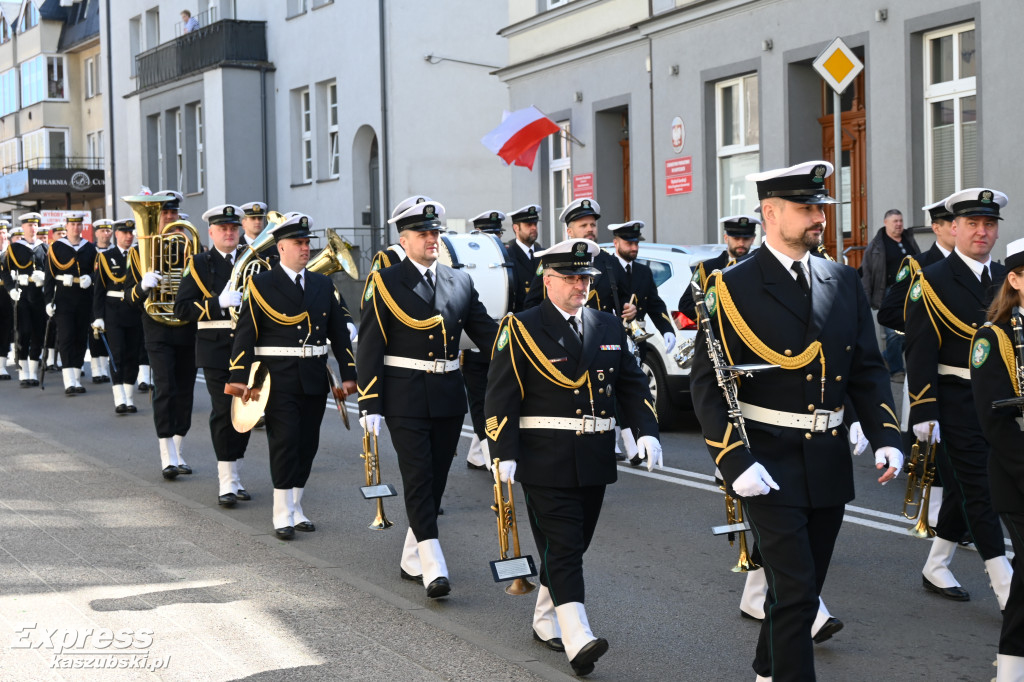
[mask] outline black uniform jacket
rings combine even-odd
[[[233,329],[222,325],[231,321],[230,311],[220,307],[219,296],[229,281],[232,268],[218,250],[212,249],[192,257],[187,265],[175,300],[174,311],[177,318],[197,323],[196,352],[196,366],[228,370],[234,335]],[[235,259],[248,250],[240,247],[235,250]],[[209,325],[211,322],[220,322],[220,325]]]
[[[616,415],[616,398],[623,425],[637,429],[640,435],[658,436],[657,416],[646,378],[628,349],[621,321],[613,315],[583,308],[583,343],[568,336],[575,334],[560,312],[548,299],[538,306],[504,318],[492,353],[485,404],[486,432],[489,439],[491,456],[506,460],[517,460],[516,480],[528,484],[553,487],[572,487],[610,484],[616,481],[617,471],[614,450],[614,430],[583,435],[571,430],[520,428],[520,417],[551,417],[579,419],[582,431],[583,415],[606,419]]]
[[[885,293],[877,314],[878,323],[882,326],[905,333],[906,306],[908,302],[908,295],[912,280],[919,270],[945,258],[938,246],[933,244],[929,250],[923,253],[908,256],[904,259],[896,276],[896,281]]]
[[[707,290],[707,278],[716,270],[725,270],[733,260],[726,249],[719,256],[700,262],[695,269],[691,281],[698,281],[703,292]],[[688,284],[679,299],[678,310],[692,320],[696,320],[695,306],[692,289]],[[742,257],[741,261],[753,255],[753,251]]]
[[[946,403],[945,416],[955,418],[955,425],[978,430],[978,425],[968,405],[972,402],[971,383],[968,379],[949,374],[939,374],[939,364],[968,371],[973,333],[986,322],[988,304],[1005,277],[1005,267],[993,261],[990,270],[993,283],[991,290],[987,291],[958,253],[954,251],[950,256],[923,269],[915,276],[908,295],[905,348],[910,404],[910,425],[940,419],[939,399]]]
[[[726,364],[777,364],[781,366],[740,380],[739,401],[764,408],[808,416],[817,410],[837,411],[848,398],[858,413],[865,433],[874,449],[885,446],[900,447],[900,429],[893,409],[887,369],[882,362],[866,297],[854,268],[817,258],[809,259],[812,304],[808,304],[797,282],[767,248],[759,248],[750,258],[709,279],[705,299],[714,333],[721,344]],[[709,451],[727,481],[731,482],[756,461],[765,467],[781,488],[758,499],[769,505],[824,507],[842,505],[854,498],[852,462],[845,432],[839,425],[821,433],[745,420],[751,448],[745,447],[728,415],[727,406],[708,355],[706,334],[699,328],[690,382],[693,402]]]
[[[626,295],[622,300],[623,306],[628,302],[633,302],[637,308],[636,321],[641,322],[646,315],[661,334],[675,333],[675,327],[669,316],[665,302],[660,298],[652,270],[649,266],[633,261],[632,266],[632,276],[628,277],[618,258],[613,257],[616,281],[621,282]]]
[[[195,344],[196,324],[192,322],[181,324],[167,324],[154,318],[146,310],[146,305],[150,297],[151,291],[143,291],[141,283],[143,275],[138,246],[136,245],[129,251],[128,270],[124,286],[126,300],[140,311],[143,324],[145,344],[149,345],[154,344],[182,346]]]
[[[522,249],[515,238],[506,243],[506,247],[512,259],[515,269],[517,287],[514,299],[514,311],[518,311],[523,309],[533,281],[535,277],[538,263],[537,258],[531,259]],[[545,250],[542,245],[536,242],[533,246],[534,253]]]
[[[993,506],[997,512],[1024,513],[1024,418],[1019,407],[992,408],[992,401],[1020,397],[1022,389],[1018,383],[1017,366],[1023,359],[1015,356],[1012,330],[1009,324],[987,325],[979,328],[974,336],[971,359],[971,375],[977,412],[986,439],[991,447],[988,469]]]
[[[96,271],[93,284],[93,318],[103,319],[108,328],[138,326],[142,324],[139,310],[130,303],[130,291],[125,294],[129,256],[131,251],[127,251],[127,255],[123,257],[119,248],[114,247],[98,255],[96,261]],[[122,292],[122,297],[107,296],[107,292]]]
[[[34,250],[20,241],[9,244],[3,255],[3,269],[1,270],[4,288],[9,292],[18,286],[18,275],[30,276],[35,269]],[[28,286],[21,289],[37,290],[40,289],[30,280]]]
[[[358,349],[359,389],[359,409],[370,414],[425,418],[465,415],[467,409],[466,394],[461,372],[429,373],[424,370],[385,365],[385,355],[425,361],[452,360],[457,358],[463,329],[480,349],[491,348],[498,328],[480,301],[472,279],[464,272],[437,263],[435,291],[432,296],[430,288],[412,261],[408,257],[394,266],[372,272],[364,292]]]
[[[326,355],[314,357],[284,356],[258,356],[254,349],[259,346],[296,348],[325,345],[329,341],[341,373],[340,381],[355,381],[356,374],[342,298],[329,277],[307,271],[304,275],[305,286],[302,294],[279,264],[252,277],[246,290],[235,333],[230,366],[232,383],[249,383],[251,364],[257,359],[270,371],[271,391],[310,395],[325,394],[330,390]]]
[[[80,305],[83,299],[88,301],[92,294],[79,286],[80,277],[86,275],[93,277],[97,253],[93,243],[84,240],[78,250],[62,239],[51,244],[47,258],[46,277],[44,284],[44,296],[47,301],[54,301],[59,308],[62,303],[69,305]],[[65,275],[72,275],[75,281],[69,288],[57,280]]]
[[[616,271],[617,259],[603,250],[599,250],[592,263],[602,274],[596,277],[590,291],[590,297],[587,302],[587,307],[615,314],[617,316],[621,314],[621,307],[629,301],[629,294],[625,286],[624,273],[621,277]],[[546,297],[546,291],[543,285],[542,273],[539,262],[524,303],[524,310],[540,304]]]

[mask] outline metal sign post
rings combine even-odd
[[[836,212],[836,261],[845,262],[843,251],[842,168],[841,94],[863,70],[863,64],[841,38],[837,38],[813,61],[813,67],[833,89],[834,163],[835,171],[835,197],[838,202],[835,206]]]

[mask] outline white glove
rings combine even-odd
[[[647,465],[648,471],[652,471],[654,467],[663,468],[662,447],[658,439],[653,436],[642,436],[637,440],[638,456],[640,460],[647,459]]]
[[[80,288],[84,289],[88,289],[91,285],[92,279],[90,275],[82,275],[79,279],[79,284]]]
[[[770,489],[779,490],[779,486],[772,478],[761,464],[756,462],[737,477],[732,486],[737,495],[743,497],[750,497],[768,494]]]
[[[499,463],[499,476],[501,482],[508,482],[515,483],[515,475],[517,464],[516,460],[504,460]]]
[[[886,446],[875,451],[875,463],[885,465],[891,468],[896,468],[896,473],[894,478],[897,478],[904,465],[904,457],[901,451],[894,447]]]
[[[34,270],[31,274],[30,279],[38,286],[42,286],[45,281],[45,272],[38,270]]]
[[[151,271],[144,274],[141,281],[141,286],[143,291],[148,291],[156,287],[162,279],[162,275],[154,271]]]
[[[672,352],[676,344],[676,339],[675,335],[671,332],[666,332],[663,337],[665,352],[668,353]]]
[[[356,326],[353,322],[348,322],[347,326],[350,336],[350,342],[355,342],[358,336],[358,330]]]
[[[55,303],[50,303],[46,304],[45,309],[46,314],[50,317],[54,316],[56,308],[55,307]]]
[[[913,426],[913,432],[916,438],[921,441],[929,444],[934,443],[941,442],[939,422],[921,422]],[[930,438],[929,436],[929,427],[933,425]]]
[[[220,294],[218,297],[219,306],[223,309],[240,306],[242,301],[242,295],[239,291],[228,288],[230,284]]]
[[[98,318],[93,321],[91,327],[94,329],[105,331],[105,322],[103,318]]]
[[[30,279],[29,275],[23,274],[19,274],[17,278],[20,286],[28,286]]]
[[[360,417],[359,422],[364,431],[371,431],[375,435],[379,435],[382,418],[381,414],[368,414],[363,417]]]
[[[859,421],[853,424],[849,430],[849,439],[854,448],[853,455],[861,455],[867,448],[869,444]]]
[[[20,300],[21,296],[21,290],[18,288],[13,288],[9,293],[11,300],[16,303]]]
[[[74,276],[70,274],[61,275],[61,279],[63,286],[67,287],[71,287],[74,283]]]

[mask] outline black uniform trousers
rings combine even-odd
[[[250,432],[240,433],[234,427],[231,420],[231,412],[232,396],[224,394],[224,387],[230,378],[230,370],[208,367],[203,367],[205,382],[211,401],[211,408],[209,420],[212,443],[217,461],[236,461],[243,458],[250,436]],[[316,430],[319,435],[319,425]]]
[[[154,388],[152,397],[154,421],[158,438],[168,438],[177,435],[185,436],[190,428],[196,375],[194,340],[183,344],[170,344],[151,341],[147,338],[146,345],[150,361]]]
[[[56,337],[57,348],[61,358],[62,366],[69,368],[82,368],[90,335],[90,326],[92,319],[92,291],[78,289],[76,284],[75,289],[65,287],[55,313],[54,322],[57,326]]]
[[[396,451],[403,484],[407,516],[412,530],[418,542],[438,538],[437,515],[446,486],[449,471],[459,441],[464,416],[425,418],[388,416],[386,420],[389,433]]]
[[[1024,556],[1024,512],[1004,512],[1000,514],[1008,530],[1015,556],[1012,561],[1013,572],[1009,596],[1003,614],[1003,620],[998,653],[1020,657],[1024,657],[1024,560],[1020,559]]]
[[[965,407],[973,404],[973,396],[968,385],[960,386],[959,380],[940,377],[939,404],[942,451],[950,463],[952,483],[961,495],[961,512],[966,521],[968,531],[982,559],[986,560],[1006,554],[1002,530],[991,500],[988,471],[989,446],[983,435],[975,411]],[[940,534],[946,540],[959,541],[963,535],[950,537]],[[954,381],[959,383],[955,386],[949,385]]]
[[[13,334],[13,304],[6,290],[0,287],[0,355],[6,355],[9,349]]]
[[[955,480],[953,467],[946,450],[945,441],[937,444],[935,461],[936,465],[936,479],[934,484],[942,487],[942,498],[935,527],[936,535],[941,538],[959,542],[967,532],[968,528],[964,511],[963,496],[960,489]],[[910,448],[906,448],[905,452],[910,453]]]
[[[763,558],[768,594],[753,667],[758,675],[772,677],[774,682],[814,680],[813,645],[809,634],[818,610],[818,601],[844,515],[844,506],[816,508],[784,506],[759,502],[757,497],[743,499],[744,517],[750,525],[756,544]],[[779,646],[782,641],[787,645],[785,649]]]
[[[484,405],[489,365],[488,351],[474,352],[468,350],[463,353],[462,373],[467,392],[469,410],[474,432],[479,440],[483,441],[486,439],[485,426]]]
[[[108,356],[108,352],[102,340],[98,336],[93,334],[91,330],[87,333],[88,337],[88,345],[89,353],[91,358],[106,357]]]
[[[272,386],[265,412],[265,423],[270,455],[270,464],[273,489],[304,488],[309,477],[314,459],[319,446],[320,432],[328,394],[314,394],[294,393],[276,390]],[[216,457],[221,460],[219,450]]]
[[[46,324],[46,317],[42,294],[38,287],[30,286],[21,288],[22,294],[21,299],[17,304],[17,313],[18,333],[17,337],[18,353],[20,359],[39,360],[42,354],[44,336]]]
[[[570,488],[559,488],[522,484],[531,527],[540,557],[539,576],[541,584],[548,588],[553,602],[557,605],[575,602],[585,603],[585,590],[583,572],[583,556],[589,547],[595,531],[602,507],[606,486],[599,485]]]
[[[111,361],[111,384],[134,384],[137,380],[139,368],[139,348],[144,347],[143,338],[143,329],[141,324],[129,326],[113,326],[105,330],[107,341],[110,345]]]

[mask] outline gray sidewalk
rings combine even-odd
[[[213,507],[199,505],[171,491],[74,452],[7,421],[0,422],[0,618],[7,642],[0,649],[0,678],[14,680],[231,680],[236,679],[395,680],[569,680],[574,678],[458,624],[458,614],[440,601],[413,603],[271,537],[265,528],[248,527]]]

